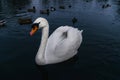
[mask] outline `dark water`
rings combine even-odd
[[[48,80],[120,80],[120,0],[0,0],[0,19],[5,19],[7,22],[5,26],[0,28],[0,80],[9,80],[7,79],[14,80],[43,80],[48,77]],[[32,8],[34,5],[36,8],[36,13],[28,12],[26,13],[31,16],[32,20],[33,20],[40,16],[47,18],[49,22],[50,26],[50,34],[57,28],[60,26],[65,25],[73,25],[71,21],[72,18],[75,17],[79,20],[78,21],[74,26],[75,27],[79,28],[84,30],[83,35],[83,42],[80,48],[77,56],[76,56],[72,59],[66,62],[58,64],[45,66],[37,66],[35,63],[34,59],[38,49],[40,43],[41,35],[41,31],[39,31],[32,37],[28,36],[31,28],[31,24],[25,25],[19,25],[17,21],[19,17],[15,17],[17,9],[21,9],[24,13],[28,8]],[[40,8],[41,9],[46,9],[52,7],[50,6],[56,7],[56,11],[52,12],[48,15],[44,15],[39,13]],[[102,8],[103,7],[101,6],[105,4],[110,4],[111,6],[112,7]],[[59,9],[60,4],[61,5],[65,5],[66,9],[63,10]],[[70,8],[67,6],[71,5],[72,7]]]

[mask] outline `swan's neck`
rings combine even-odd
[[[44,58],[46,46],[48,38],[49,32],[49,25],[47,25],[47,26],[43,28],[42,33],[42,35],[40,47],[36,56],[36,63],[40,65],[44,65],[45,63],[45,56]]]

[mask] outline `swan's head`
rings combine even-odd
[[[38,18],[34,21],[32,25],[32,29],[30,33],[31,37],[38,29],[43,28],[48,26],[48,21],[44,18],[40,17]]]

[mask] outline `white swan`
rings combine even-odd
[[[51,64],[57,63],[67,60],[71,58],[75,55],[76,55],[77,51],[78,47],[79,48],[82,41],[82,34],[83,30],[81,30],[81,31],[76,28],[75,28],[68,26],[62,26],[58,28],[51,34],[49,38],[48,39],[49,31],[49,26],[48,21],[44,18],[40,17],[38,18],[37,18],[34,22],[32,26],[32,31],[31,29],[30,35],[33,35],[38,29],[43,28],[42,33],[42,35],[41,44],[37,54],[35,60],[38,65],[42,65]]]

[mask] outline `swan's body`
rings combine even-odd
[[[52,64],[61,62],[69,59],[75,55],[77,54],[77,49],[79,48],[82,41],[82,31],[84,30],[81,30],[81,31],[75,28],[68,26],[62,26],[58,28],[51,34],[49,38],[48,37],[49,29],[49,25],[46,19],[42,18],[37,18],[39,19],[36,19],[34,23],[35,23],[34,27],[35,25],[36,27],[36,23],[39,27],[37,28],[39,28],[43,27],[42,34],[41,44],[35,59],[37,64],[40,65]],[[32,33],[32,30],[30,34],[32,35],[35,31],[33,31]],[[33,29],[35,30],[35,28]]]

